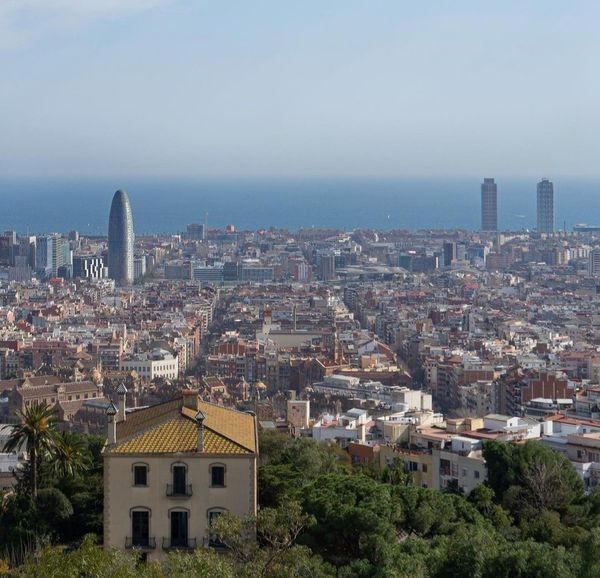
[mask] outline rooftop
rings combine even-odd
[[[117,423],[117,443],[113,446],[107,446],[104,450],[106,454],[152,454],[197,453],[197,431],[196,415],[200,410],[204,415],[203,428],[203,453],[217,455],[227,454],[236,455],[252,454],[257,452],[255,417],[250,414],[204,402],[196,398],[196,407],[184,406],[184,397],[179,397],[174,400],[139,410],[127,415],[127,420]]]

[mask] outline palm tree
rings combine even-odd
[[[4,447],[4,452],[11,452],[25,449],[29,457],[29,466],[30,486],[33,497],[37,497],[38,471],[38,464],[40,457],[47,453],[53,452],[59,443],[59,435],[55,425],[60,421],[54,409],[44,403],[35,402],[16,413],[22,422],[13,426],[9,437]]]
[[[54,458],[52,462],[54,472],[60,476],[72,478],[86,469],[90,464],[85,453],[86,449],[85,441],[81,437],[72,436],[64,432],[58,438],[56,445],[53,449]]]

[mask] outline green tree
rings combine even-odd
[[[516,517],[521,517],[526,512],[532,511],[553,510],[565,515],[571,506],[584,497],[584,488],[583,483],[566,457],[538,441],[529,441],[524,444],[509,444],[492,441],[484,443],[483,453],[488,469],[489,486],[495,491],[496,500],[504,504]]]
[[[91,465],[91,461],[90,457],[87,453],[88,447],[82,436],[75,436],[64,432],[58,439],[53,451],[51,463],[55,473],[60,477],[67,478],[74,478],[79,474],[85,471]]]
[[[137,555],[133,553],[127,553],[114,550],[104,550],[96,544],[94,537],[88,536],[77,549],[69,552],[58,546],[44,548],[39,554],[28,556],[24,564],[13,575],[22,578],[160,578],[164,575],[157,564],[141,564]]]
[[[314,524],[314,519],[303,512],[300,505],[296,501],[277,508],[262,508],[256,516],[248,516],[241,518],[226,514],[218,518],[214,525],[213,530],[218,539],[226,546],[238,565],[238,575],[275,578],[311,576],[315,578],[327,575],[321,560],[313,556],[310,550],[296,544],[301,533],[307,528]]]
[[[239,574],[231,557],[211,550],[201,548],[197,548],[193,553],[185,552],[171,552],[163,566],[164,575],[167,578],[236,578]]]
[[[371,563],[377,563],[386,544],[394,540],[396,536],[396,524],[400,517],[398,505],[391,497],[391,487],[363,475],[328,474],[319,477],[303,490],[303,505],[306,512],[315,518],[316,524],[307,529],[304,539],[305,543],[327,560],[339,566],[346,564],[355,559],[365,558]]]
[[[28,452],[29,462],[29,487],[33,497],[37,497],[38,483],[38,472],[39,462],[45,454],[54,453],[59,443],[59,436],[55,426],[59,421],[55,411],[46,404],[42,404],[35,402],[25,408],[23,412],[16,412],[22,422],[13,426],[8,439],[4,447],[4,452],[13,452],[24,448]]]

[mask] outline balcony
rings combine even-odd
[[[197,544],[197,538],[190,538],[186,540],[177,539],[173,540],[170,538],[163,538],[162,543],[162,548],[165,550],[192,550],[196,548]]]
[[[168,484],[166,490],[166,496],[174,498],[187,498],[192,496],[192,484],[181,486],[170,484]]]
[[[125,548],[128,549],[137,548],[143,550],[154,550],[156,547],[156,541],[154,537],[126,537]]]

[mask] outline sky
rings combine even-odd
[[[520,0],[483,1],[315,0],[0,0],[0,175],[37,177],[115,175],[199,177],[290,176],[338,176],[421,177],[498,176],[533,177],[567,175],[594,178],[600,176],[598,137],[600,132],[599,3],[590,1]]]

